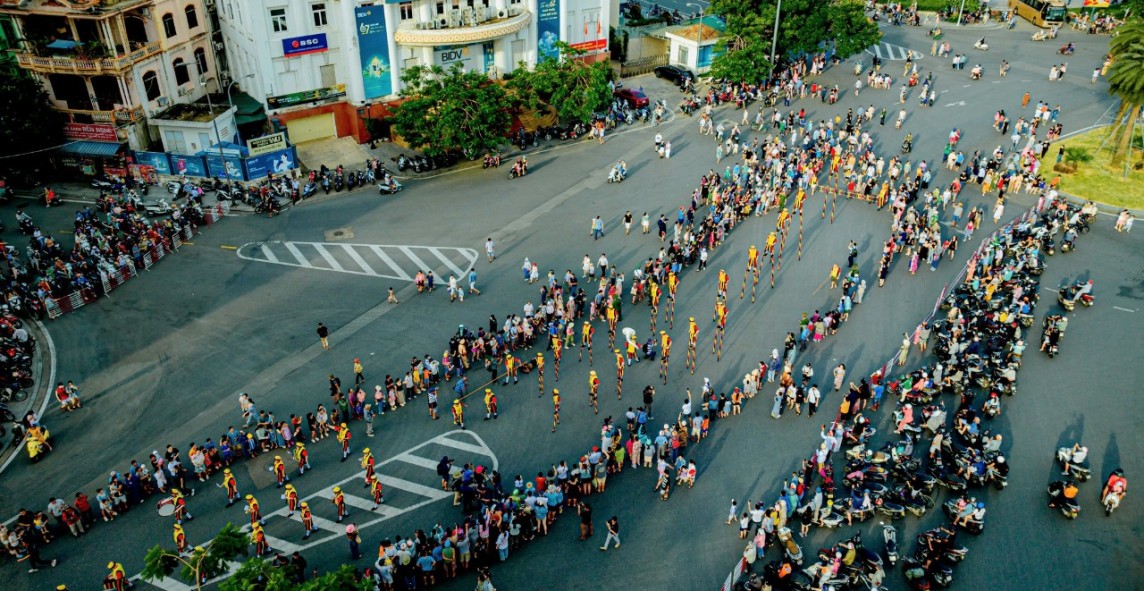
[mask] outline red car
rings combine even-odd
[[[624,88],[619,90],[615,91],[614,96],[624,101],[633,108],[641,108],[648,107],[650,102],[648,97],[642,92],[638,90]]]

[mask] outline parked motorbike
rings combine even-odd
[[[891,567],[896,565],[898,558],[897,540],[896,537],[897,529],[891,524],[883,522],[881,524],[883,531],[883,538],[885,547],[886,559],[887,564]]]

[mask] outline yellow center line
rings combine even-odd
[[[237,250],[238,248],[237,246],[229,245],[220,245],[220,248],[228,250]]]

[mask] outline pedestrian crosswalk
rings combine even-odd
[[[469,248],[404,245],[353,244],[325,242],[277,241],[264,241],[244,244],[235,251],[240,259],[249,261],[406,281],[413,281],[418,271],[431,271],[444,281],[451,273],[461,279],[478,259],[477,251]]]
[[[866,52],[884,60],[890,60],[903,61],[912,56],[915,60],[921,58],[922,54],[904,47],[885,42],[881,42],[866,49]]]
[[[314,526],[318,529],[308,538],[304,538],[300,514],[290,515],[286,506],[265,498],[263,505],[264,511],[275,505],[279,508],[264,514],[266,539],[273,551],[289,554],[306,550],[324,543],[344,539],[346,523],[354,523],[360,531],[435,502],[453,497],[453,493],[443,490],[436,469],[442,454],[456,459],[455,466],[471,463],[498,471],[500,461],[477,433],[457,430],[442,434],[378,462],[376,471],[383,485],[384,503],[373,509],[373,501],[363,486],[364,470],[336,482],[311,483],[305,475],[292,481],[312,510]],[[330,500],[334,486],[341,487],[349,515],[343,523],[336,522],[336,511]],[[144,583],[165,591],[194,591],[193,587],[173,577]],[[237,561],[228,565],[229,572],[207,583],[212,584],[228,577],[241,565]],[[137,574],[133,579],[142,582]],[[242,529],[249,531],[249,524]]]

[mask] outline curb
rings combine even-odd
[[[1138,219],[1144,216],[1144,210],[1139,210],[1115,206],[1105,203],[1063,191],[1058,190],[1058,194],[1069,199],[1084,203],[1090,201],[1097,205],[1101,214],[1113,217],[1117,217],[1122,210],[1127,209],[1133,217]],[[1066,134],[1057,140],[1058,142],[1094,130],[1111,126],[1111,124],[1095,124]]]
[[[37,378],[32,388],[32,393],[27,400],[10,409],[19,421],[30,410],[39,409],[35,411],[42,420],[49,403],[56,375],[56,349],[46,327],[40,320],[31,320],[24,324],[38,344],[35,356],[36,374]],[[20,453],[20,442],[13,440],[5,442],[0,454],[0,473],[7,469]]]

